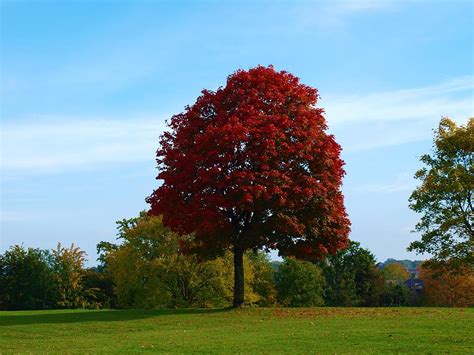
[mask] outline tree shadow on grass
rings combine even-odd
[[[171,309],[149,310],[77,310],[55,311],[39,311],[33,314],[24,314],[18,313],[14,314],[0,313],[0,327],[5,326],[22,325],[45,324],[77,323],[90,322],[112,322],[136,320],[157,317],[182,315],[205,314],[211,314],[231,311],[227,308],[223,309]]]

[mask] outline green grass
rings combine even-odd
[[[194,352],[219,353],[231,352],[252,353],[388,353],[453,353],[474,354],[474,309],[432,308],[313,308],[293,309],[273,308],[236,310],[75,310],[0,312],[0,353],[87,353],[144,351],[173,353]]]

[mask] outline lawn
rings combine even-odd
[[[383,352],[406,353],[474,353],[474,309],[432,308],[303,308],[299,309],[267,308],[252,308],[239,310],[75,310],[0,312],[0,353],[27,353],[34,352],[63,353],[153,351],[173,353],[194,352],[219,353],[231,352],[254,353],[379,353]]]

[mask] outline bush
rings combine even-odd
[[[113,281],[109,275],[94,268],[90,268],[83,271],[82,284],[85,291],[84,297],[89,308],[114,308],[117,306],[116,299],[113,289]]]
[[[320,268],[312,263],[293,259],[287,259],[279,267],[276,277],[276,285],[278,293],[278,301],[282,306],[297,307],[302,307],[319,306],[324,304],[323,295],[323,290],[325,282]]]
[[[404,285],[400,284],[396,285],[388,283],[385,288],[382,298],[382,306],[406,306],[410,305],[410,293],[408,288]]]
[[[248,252],[246,256],[252,269],[251,287],[253,291],[258,297],[258,299],[255,303],[259,306],[267,307],[275,305],[276,301],[275,274],[275,270],[267,254],[263,252]]]
[[[12,247],[0,256],[0,309],[8,310],[31,309],[42,309],[54,307],[56,294],[52,271],[51,270],[52,256],[48,251],[30,248],[26,249],[22,246],[17,245]]]
[[[113,281],[119,307],[124,308],[196,307],[218,307],[228,305],[228,300],[232,294],[232,263],[226,256],[209,261],[199,260],[195,255],[185,255],[180,252],[180,240],[187,237],[180,237],[163,226],[161,217],[149,216],[144,212],[138,218],[126,219],[118,222],[119,237],[123,242],[120,246],[102,242],[98,246],[105,271]]]
[[[327,286],[324,293],[325,303],[331,306],[378,306],[384,289],[384,279],[381,273],[376,267],[375,258],[370,251],[361,247],[359,243],[351,241],[350,246],[346,249],[339,252],[335,255],[329,257],[322,261],[317,262],[321,267],[323,271]]]
[[[52,251],[53,255],[52,271],[55,284],[55,288],[57,295],[56,306],[60,308],[87,308],[88,306],[85,296],[85,292],[82,281],[86,253],[73,244],[68,248],[62,247],[61,243],[58,243],[57,248]]]

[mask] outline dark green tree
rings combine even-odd
[[[106,273],[103,269],[94,267],[95,268],[89,268],[84,270],[81,281],[84,292],[84,297],[89,307],[94,308],[114,308],[117,306],[116,297],[113,288],[113,281],[110,274]]]
[[[386,286],[382,298],[382,305],[391,307],[396,306],[408,306],[410,302],[410,293],[408,288],[403,284],[386,284]]]
[[[276,275],[276,285],[278,293],[278,303],[284,306],[295,307],[302,307],[319,306],[324,304],[323,293],[325,281],[320,268],[316,265],[310,262],[288,258],[280,265]]]
[[[380,272],[376,266],[375,258],[371,252],[366,249],[360,247],[359,243],[351,241],[350,246],[337,254],[317,263],[322,268],[326,282],[325,297],[325,301],[327,305],[336,306],[375,306],[379,304],[384,287],[384,279]]]
[[[26,249],[23,246],[15,245],[0,256],[0,309],[10,310],[27,309],[42,309],[54,307],[56,300],[55,287],[51,270],[52,256],[49,251],[31,248]]]

